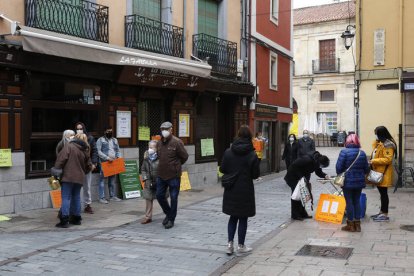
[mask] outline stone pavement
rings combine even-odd
[[[315,275],[414,275],[414,233],[401,230],[399,225],[412,223],[413,211],[409,208],[414,196],[409,190],[398,190],[396,194],[390,194],[391,222],[375,223],[367,219],[362,223],[362,233],[347,233],[340,231],[340,225],[330,224],[309,220],[302,222],[290,222],[290,190],[283,181],[284,172],[263,177],[256,185],[257,215],[249,220],[246,244],[250,245],[255,249],[249,256],[230,256],[225,255],[228,217],[221,212],[222,188],[218,185],[213,185],[201,191],[181,192],[179,199],[179,209],[175,227],[169,230],[164,229],[161,224],[163,217],[156,202],[154,223],[142,225],[137,221],[143,214],[144,202],[141,198],[102,205],[94,202],[96,213],[92,215],[84,214],[83,224],[66,229],[57,229],[53,226],[57,221],[56,210],[48,209],[17,214],[10,222],[0,222],[0,275],[22,275],[37,274],[64,275],[218,275]],[[346,260],[298,256],[294,254],[305,244],[353,247],[353,254]],[[373,214],[378,210],[379,195],[376,190],[366,189],[368,200],[367,215]],[[327,173],[332,174],[339,148],[319,148],[333,159]],[[334,192],[329,184],[322,185],[313,180],[315,200],[321,192]]]

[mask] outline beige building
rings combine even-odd
[[[340,36],[349,24],[355,24],[355,7],[352,1],[302,8],[294,10],[294,56],[295,66],[293,82],[293,96],[297,104],[299,121],[298,132],[301,137],[303,129],[307,129],[312,133],[317,134],[321,133],[331,135],[341,130],[352,131],[356,130],[354,99],[354,71],[355,67],[353,58],[354,46],[347,51]]]

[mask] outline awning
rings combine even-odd
[[[206,78],[210,78],[211,66],[206,63],[143,51],[104,43],[52,32],[23,26],[17,27],[17,33],[23,36],[22,44],[25,51],[80,60],[107,64],[146,67],[178,72],[195,76]]]

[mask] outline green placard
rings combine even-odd
[[[0,167],[12,167],[12,160],[11,153],[11,149],[0,149]]]
[[[126,199],[141,197],[141,185],[139,179],[138,169],[137,162],[134,160],[125,160],[125,167],[126,171],[124,173],[120,173],[119,175],[122,193],[123,193],[123,198]]]
[[[206,139],[201,139],[201,155],[202,157],[209,156],[213,156],[214,154],[214,143],[212,138],[208,138]]]
[[[149,127],[141,126],[138,129],[138,140],[141,141],[150,141],[150,129]]]

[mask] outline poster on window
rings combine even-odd
[[[190,116],[189,114],[179,114],[179,137],[188,137],[190,136],[189,132],[189,128]]]
[[[116,123],[117,121],[116,128],[117,132],[116,133],[116,138],[131,138],[131,111],[117,111],[116,114]]]

